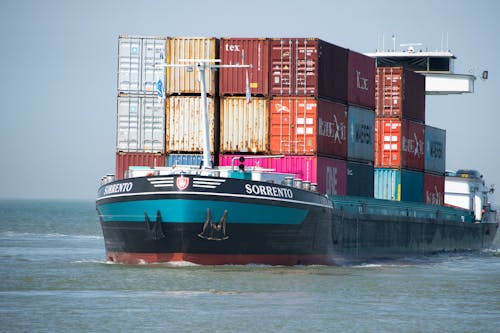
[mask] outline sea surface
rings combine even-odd
[[[500,242],[498,236],[492,249],[479,252],[455,253],[405,258],[400,261],[341,267],[311,266],[280,267],[266,266],[238,266],[150,265],[130,266],[106,262],[103,239],[93,201],[70,201],[0,200],[0,332],[287,332],[500,332]]]

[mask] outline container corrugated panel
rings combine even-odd
[[[372,164],[355,162],[351,161],[347,161],[347,184],[346,189],[347,195],[352,196],[357,196],[368,197],[373,198],[374,194],[374,168]]]
[[[252,95],[269,96],[269,39],[263,38],[222,38],[220,41],[220,54],[221,64],[228,65],[242,64],[244,55],[244,64],[253,66],[250,68],[221,68],[219,71],[219,93],[221,96],[226,95],[245,95],[247,86],[246,81],[248,72],[248,86]]]
[[[406,168],[420,171],[424,171],[425,129],[426,125],[405,119],[385,118],[376,118],[375,135],[375,167],[390,168]]]
[[[167,39],[167,64],[187,64],[191,63],[180,60],[193,60],[193,70],[189,72],[186,68],[178,67],[167,67],[166,71],[167,77],[166,92],[168,95],[177,94],[201,94],[201,89],[198,72],[196,69],[196,59],[218,59],[218,39],[214,38],[176,37]],[[205,81],[207,94],[215,97],[216,91],[216,83],[217,71],[205,70]]]
[[[350,105],[348,108],[348,147],[347,158],[351,160],[368,161],[373,162],[374,158],[374,146],[375,124],[375,113],[372,109],[368,109]]]
[[[432,204],[437,205],[444,205],[445,181],[445,177],[443,173],[443,175],[439,175],[424,173],[424,203]]]
[[[273,154],[292,154],[296,155],[317,154],[346,158],[347,154],[347,105],[310,97],[276,97],[271,100],[270,111],[270,149]]]
[[[246,159],[244,163],[245,167],[252,167],[256,166],[267,169],[271,169],[280,173],[288,173],[295,174],[298,179],[318,184],[318,190],[320,193],[334,195],[346,195],[346,184],[347,172],[345,160],[316,156],[298,156],[285,156],[281,158],[258,158]],[[222,166],[230,166],[232,161],[233,157],[247,156],[249,155],[231,154],[219,155],[219,164]],[[235,164],[235,168],[241,163],[237,160]]]
[[[147,166],[152,168],[157,167],[165,166],[165,158],[163,154],[147,153],[130,153],[118,152],[116,155],[116,180],[123,179],[126,171],[132,166]]]
[[[375,168],[374,175],[374,197],[378,199],[404,201],[423,202],[424,198],[424,174],[423,172],[401,169]]]
[[[164,152],[165,146],[165,106],[164,101],[153,96],[119,96],[117,99],[117,136],[116,147],[117,151],[132,152]]]
[[[425,130],[425,172],[433,172],[439,174],[444,174],[446,167],[446,132],[445,130],[426,125]]]
[[[252,97],[249,104],[246,98],[242,97],[221,97],[220,131],[221,136],[220,145],[220,151],[224,153],[235,152],[269,153],[269,99],[262,97]]]
[[[128,94],[156,94],[155,89],[157,81],[161,79],[165,84],[165,68],[154,65],[166,62],[166,37],[125,36],[120,36],[118,40],[118,92]]]
[[[311,38],[277,38],[271,40],[270,63],[270,95],[275,96],[312,96],[338,100],[345,104],[347,97],[347,50],[319,39]]]
[[[375,109],[375,80],[376,68],[375,59],[353,51],[349,49],[348,54],[348,70],[347,77],[348,81],[347,85],[348,89],[347,96],[348,103],[364,107],[371,109]]]
[[[203,155],[201,154],[168,154],[166,162],[166,166],[173,167],[171,166],[185,165],[196,166],[200,166],[200,165],[203,160]]]
[[[376,102],[376,114],[380,117],[396,117],[402,119],[409,119],[423,123],[425,122],[425,76],[399,67],[377,67],[375,96]]]
[[[166,139],[165,141],[167,153],[195,153],[203,151],[204,141],[204,124],[202,120],[201,101],[201,96],[171,96],[166,99]],[[210,120],[210,141],[211,151],[214,151],[215,141],[215,122],[220,121],[215,119],[214,98],[207,98],[207,107]]]

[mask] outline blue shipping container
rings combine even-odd
[[[375,168],[374,175],[374,197],[380,199],[401,201],[424,202],[424,173],[422,172],[400,169]]]
[[[359,196],[373,198],[374,194],[374,168],[372,164],[347,161],[347,196]]]
[[[375,111],[370,109],[363,108],[352,105],[348,107],[348,141],[347,139],[348,149],[347,156],[348,160],[368,161],[373,163],[374,159],[374,145],[375,123]]]
[[[165,165],[170,167],[180,165],[196,166],[200,166],[200,165],[203,160],[203,155],[201,154],[169,154],[167,157],[167,165]]]

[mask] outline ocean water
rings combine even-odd
[[[500,332],[500,244],[498,236],[493,249],[479,252],[443,254],[410,258],[400,261],[341,267],[311,266],[280,267],[264,266],[237,266],[151,265],[131,266],[106,263],[103,240],[93,202],[57,201],[1,200],[0,206],[0,332],[379,332]]]

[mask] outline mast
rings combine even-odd
[[[210,122],[207,104],[207,94],[205,76],[206,70],[216,70],[219,68],[251,68],[253,65],[244,65],[244,50],[242,53],[242,64],[228,65],[216,64],[220,62],[220,59],[178,59],[183,64],[160,64],[154,65],[160,67],[182,67],[189,71],[192,71],[194,66],[198,72],[201,92],[201,105],[203,128],[203,169],[212,169],[210,141]],[[247,81],[247,91],[249,91],[248,80]]]

